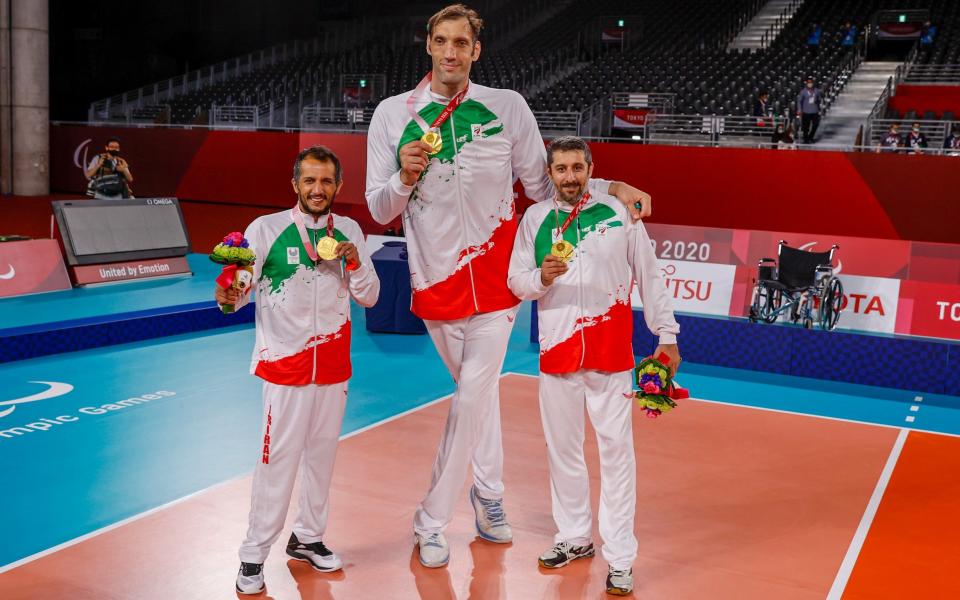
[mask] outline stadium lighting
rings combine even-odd
[[[906,21],[906,15],[904,14],[900,14],[898,18],[898,22],[901,23],[905,23]]]
[[[618,20],[618,27],[624,27],[625,22],[623,19],[619,19],[621,20]]]

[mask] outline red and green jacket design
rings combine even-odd
[[[618,200],[605,194],[593,192],[576,219],[563,233],[563,238],[574,246],[574,253],[568,263],[568,271],[547,287],[542,284],[540,267],[554,240],[558,218],[561,225],[570,212],[571,206],[556,201],[539,203],[529,208],[521,223],[511,259],[508,282],[511,289],[520,299],[538,300],[541,371],[547,373],[566,373],[587,369],[615,372],[632,369],[635,365],[632,343],[633,318],[630,296],[635,281],[639,288],[647,325],[662,343],[675,343],[679,328],[674,317],[668,293],[661,279],[649,238],[641,222],[633,223],[626,210]]]
[[[409,113],[406,102],[411,92],[389,98],[378,104],[368,132],[366,199],[373,218],[384,224],[401,215],[407,239],[411,277],[413,313],[429,320],[451,320],[515,306],[519,301],[506,285],[507,273],[517,227],[513,185],[518,178],[530,199],[547,200],[553,189],[546,172],[546,153],[534,116],[522,96],[513,91],[485,87],[471,83],[463,102],[440,128],[443,149],[431,158],[426,171],[415,185],[407,186],[400,181],[399,148],[424,134]],[[448,101],[429,91],[429,97],[415,107],[427,123],[432,122]],[[596,180],[591,183],[606,191],[608,182]]]
[[[272,383],[285,385],[330,384],[345,381],[351,376],[350,347],[350,297],[366,308],[377,302],[380,283],[369,257],[359,225],[351,219],[334,214],[334,237],[339,241],[348,241],[357,246],[361,265],[354,271],[341,270],[340,261],[319,261],[316,265],[308,256],[289,210],[257,218],[247,229],[245,235],[257,257],[254,267],[254,288],[256,292],[256,340],[250,372]],[[315,222],[310,216],[304,215],[308,236],[312,244],[326,235],[326,216]]]

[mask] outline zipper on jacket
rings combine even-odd
[[[586,324],[584,321],[584,302],[582,277],[583,269],[582,260],[577,263],[578,279],[578,305],[580,325],[581,349],[581,355],[579,367],[582,370],[587,349],[586,346],[584,329]],[[574,222],[576,229],[577,237],[576,258],[580,258],[582,251],[582,245],[581,230],[579,224],[580,216],[579,212]]]
[[[464,198],[460,174],[459,153],[453,115],[448,120],[450,127],[453,146],[456,171],[455,175],[457,182],[459,201],[459,208],[461,224],[461,243],[466,250],[470,247],[466,242],[466,221],[464,205]],[[469,271],[471,290],[475,311],[479,312],[479,305],[478,305],[471,259],[467,264]]]
[[[313,278],[314,292],[313,296],[312,319],[313,324],[310,338],[313,344],[313,349],[312,371],[310,381],[311,384],[315,383],[317,371],[317,342],[316,338],[317,330],[317,313],[319,282],[317,278],[319,271],[318,261],[313,261],[314,273]],[[317,236],[315,228],[310,238],[315,248],[317,242],[312,240]]]

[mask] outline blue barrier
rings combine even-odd
[[[679,343],[684,360],[694,363],[914,391],[960,396],[960,343],[924,338],[839,331],[807,330],[799,326],[783,324],[768,325],[751,323],[746,319],[678,314],[677,319],[681,328]],[[634,310],[633,351],[639,356],[649,355],[655,347],[656,338],[647,330],[642,311]],[[538,326],[534,302],[530,341],[538,344]]]

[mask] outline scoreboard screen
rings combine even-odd
[[[185,255],[191,250],[178,199],[174,198],[142,198],[115,200],[73,200],[55,201],[51,203],[63,243],[68,264],[72,266],[169,257]]]

